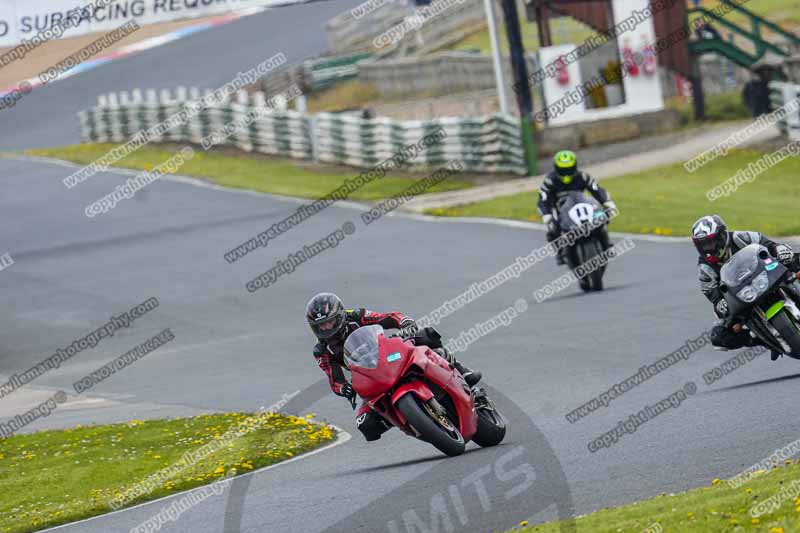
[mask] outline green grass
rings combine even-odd
[[[713,480],[710,486],[672,495],[662,495],[651,499],[612,509],[603,510],[575,519],[577,533],[639,533],[658,522],[665,533],[741,533],[748,532],[771,533],[787,533],[800,531],[800,499],[786,499],[777,510],[754,519],[749,513],[751,507],[775,495],[781,494],[782,487],[793,488],[792,482],[800,479],[800,466],[794,463],[784,468],[777,468],[757,476],[738,488],[733,488],[725,481]],[[549,523],[533,527],[523,527],[513,531],[518,532],[556,533],[560,531],[558,523]]]
[[[754,13],[782,26],[786,29],[791,30],[800,25],[800,4],[795,0],[752,0],[742,6]],[[749,30],[749,20],[742,14],[734,10],[726,16],[730,21],[740,25],[745,25]],[[700,5],[708,9],[718,4],[718,0],[702,0]],[[725,34],[728,30],[724,27],[719,29]],[[691,7],[693,3],[690,1],[686,4]]]
[[[195,450],[243,424],[253,428],[251,432],[231,441],[230,445],[192,465],[151,493],[131,502],[138,503],[214,482],[226,476],[267,466],[316,448],[335,439],[335,431],[330,427],[301,418],[265,412],[254,416],[244,413],[213,414],[181,419],[143,421],[132,421],[126,424],[81,427],[14,436],[0,441],[0,532],[29,532],[109,512],[108,501],[120,492],[162,469],[178,463],[185,452]]]
[[[600,184],[608,189],[620,209],[620,215],[611,222],[611,229],[615,231],[664,235],[688,235],[692,223],[703,214],[717,213],[723,216],[730,227],[758,231],[775,236],[800,234],[800,220],[793,216],[800,201],[800,188],[797,181],[800,176],[800,158],[790,158],[757,177],[754,182],[742,185],[737,192],[712,203],[705,198],[706,191],[735,175],[737,171],[760,157],[763,153],[751,151],[734,151],[691,174],[687,173],[681,164],[670,165],[616,178],[604,180]],[[445,216],[490,217],[540,221],[535,208],[539,193],[533,192],[497,198],[478,203],[450,208],[428,210],[429,214]]]
[[[222,186],[306,198],[320,198],[343,184],[344,180],[356,176],[361,170],[355,169],[326,171],[304,168],[292,161],[229,155],[215,152],[209,153],[196,148],[194,157],[179,169],[180,174],[200,177]],[[116,146],[112,144],[89,143],[57,148],[27,150],[26,154],[63,159],[85,165],[89,164]],[[349,198],[355,200],[377,200],[398,194],[411,185],[412,180],[406,175],[388,173],[386,177],[374,180],[353,193]],[[146,146],[127,156],[117,166],[141,170],[151,170],[174,155],[176,149],[163,146]],[[430,192],[467,188],[472,185],[464,181],[448,179],[432,188]]]
[[[706,117],[704,122],[695,122],[692,102],[684,98],[677,97],[667,102],[667,107],[677,110],[681,115],[683,123],[689,126],[694,126],[709,122],[714,122],[752,118],[750,113],[744,103],[741,95],[741,91],[732,91],[718,94],[709,94],[705,95],[705,109]]]
[[[312,93],[308,99],[308,111],[314,113],[326,111],[331,112],[359,108],[369,103],[380,99],[380,92],[372,85],[363,83],[356,80],[349,80],[337,84],[327,89]]]
[[[595,33],[591,28],[572,18],[563,17],[563,23],[556,19],[551,20],[551,33],[555,44],[564,44],[568,43],[579,44]],[[488,27],[471,34],[447,48],[451,50],[474,50],[486,55],[491,54],[491,42]],[[538,31],[535,23],[521,21],[521,27],[524,49],[528,52],[539,50],[539,42]],[[503,54],[508,54],[508,43],[504,23],[498,24],[501,49]]]

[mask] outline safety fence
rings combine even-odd
[[[248,93],[241,91],[227,101],[186,114],[187,120],[159,135],[148,135],[148,139],[158,142],[184,142],[198,144],[227,125],[242,123],[248,115],[258,117],[215,144],[278,156],[369,168],[394,155],[397,151],[431,133],[441,131],[445,134],[441,141],[426,148],[410,165],[415,170],[433,169],[452,160],[462,161],[465,171],[525,174],[524,156],[518,123],[514,118],[500,114],[473,118],[454,117],[423,121],[400,121],[387,118],[366,118],[353,114],[322,113],[313,115],[289,110],[283,102],[268,101],[263,93]],[[97,107],[79,112],[82,139],[86,142],[123,142],[134,138],[138,132],[151,131],[174,115],[190,109],[187,104],[203,96],[199,90],[182,88],[175,91],[138,91],[101,95]]]
[[[786,82],[780,82],[776,81],[769,84],[771,105],[772,110],[778,109],[789,103],[800,98],[800,85]],[[800,140],[800,110],[794,110],[778,123],[781,130],[792,140]]]

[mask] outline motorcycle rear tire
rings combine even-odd
[[[445,454],[452,457],[464,453],[466,444],[459,430],[455,427],[456,439],[452,436],[424,410],[415,394],[409,393],[399,399],[396,404],[397,409],[401,411],[410,425],[420,433],[421,439],[431,444]]]
[[[500,413],[496,411],[490,411],[482,409],[477,409],[477,416],[478,421],[476,434],[471,438],[475,443],[482,447],[489,447],[498,445],[504,439],[506,432],[506,424],[504,419]]]

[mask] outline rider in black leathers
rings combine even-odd
[[[701,218],[695,222],[692,228],[693,242],[699,254],[698,262],[699,278],[701,290],[713,305],[719,321],[711,330],[710,339],[714,346],[721,349],[734,349],[762,345],[759,340],[735,325],[726,328],[724,318],[728,315],[727,303],[719,288],[721,267],[739,250],[750,244],[756,243],[765,246],[772,255],[791,270],[797,272],[800,268],[800,257],[792,251],[791,247],[785,244],[772,241],[760,233],[751,231],[729,231],[723,219],[718,215],[709,215]],[[777,359],[778,354],[773,351],[772,360]]]
[[[548,173],[539,189],[539,197],[537,208],[547,229],[547,242],[554,242],[560,235],[560,229],[557,218],[558,214],[557,210],[559,199],[573,191],[583,192],[588,190],[593,197],[606,208],[609,213],[616,212],[616,205],[611,199],[610,194],[603,188],[599,186],[596,180],[586,173],[578,170],[577,159],[573,152],[565,150],[557,153],[554,158],[554,170]],[[610,248],[610,244],[607,230],[603,228],[599,233],[604,249]],[[560,248],[556,256],[557,264],[561,265],[565,263],[564,249]]]

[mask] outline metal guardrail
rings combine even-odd
[[[512,117],[497,115],[472,118],[444,118],[427,121],[400,121],[382,117],[369,119],[353,115],[325,113],[314,115],[279,109],[262,109],[259,118],[224,140],[221,144],[282,157],[309,159],[364,168],[369,168],[394,155],[404,147],[435,131],[443,130],[445,135],[441,142],[427,148],[410,165],[414,170],[434,169],[454,160],[460,161],[465,171],[526,174],[518,121]],[[82,141],[123,143],[133,138],[138,132],[150,130],[186,108],[186,103],[201,96],[198,89],[179,89],[173,92],[149,90],[101,95],[95,108],[79,112]],[[250,94],[241,91],[232,99],[192,113],[186,121],[152,140],[201,144],[203,139],[227,126],[243,119],[257,108],[266,106],[267,100],[263,93]]]

